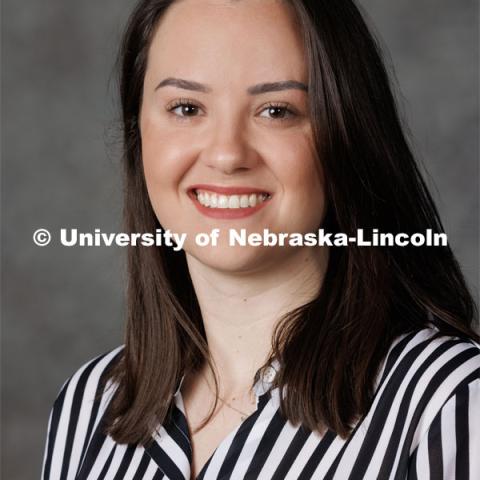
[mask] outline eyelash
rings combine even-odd
[[[189,99],[183,99],[181,98],[168,105],[166,108],[167,111],[175,116],[182,121],[192,117],[196,117],[198,115],[178,115],[174,113],[174,110],[179,107],[193,107],[197,109],[201,109],[201,107],[193,101]],[[286,121],[297,115],[295,111],[292,109],[288,103],[281,103],[271,102],[264,106],[261,112],[274,108],[278,108],[283,109],[285,113],[285,117],[276,118],[262,117],[272,121]]]

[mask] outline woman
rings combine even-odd
[[[244,229],[248,233],[312,233],[320,228],[354,236],[359,228],[393,233],[442,232],[442,225],[404,137],[379,51],[352,1],[288,0],[144,0],[137,5],[126,31],[121,56],[121,94],[125,142],[125,219],[128,232],[151,232],[161,228],[188,235],[182,253],[167,247],[129,247],[128,317],[125,346],[85,364],[62,388],[51,415],[43,472],[44,479],[190,479],[298,479],[475,478],[480,472],[474,452],[479,446],[480,354],[474,329],[475,307],[450,247],[359,247],[280,247],[230,246],[228,229]],[[221,234],[217,246],[199,246],[194,235],[217,228]]]

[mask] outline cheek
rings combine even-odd
[[[315,231],[323,221],[325,210],[325,194],[323,173],[320,162],[317,158],[310,138],[306,136],[297,136],[294,141],[279,143],[275,151],[276,155],[271,155],[271,168],[274,172],[281,187],[282,200],[279,204],[279,216],[281,224],[289,224],[289,230],[301,232]]]
[[[142,156],[144,172],[148,190],[153,203],[155,198],[174,195],[178,195],[179,191],[178,187],[185,173],[190,168],[194,154],[188,151],[188,145],[183,138],[176,138],[175,134],[166,135],[164,129],[157,128],[146,120],[142,126]]]
[[[154,123],[146,121],[142,124],[141,137],[143,167],[146,185],[150,202],[158,220],[162,227],[173,231],[182,232],[186,231],[186,227],[183,223],[187,199],[186,195],[182,188],[182,180],[195,160],[195,155],[189,143],[174,133],[167,134],[164,128],[156,127]]]
[[[283,143],[278,144],[276,153],[272,157],[272,168],[276,173],[278,179],[284,189],[284,194],[290,196],[294,195],[299,200],[305,197],[309,197],[312,201],[319,202],[323,201],[324,186],[323,173],[320,163],[316,157],[310,138],[301,135],[293,140]]]

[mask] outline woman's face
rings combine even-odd
[[[203,263],[218,269],[232,271],[250,271],[294,253],[294,248],[228,246],[228,229],[244,229],[249,233],[263,233],[264,229],[277,233],[299,233],[316,232],[324,216],[324,194],[322,173],[316,160],[306,92],[308,73],[299,31],[287,6],[279,0],[182,0],[173,4],[162,18],[150,46],[140,117],[143,163],[148,192],[154,210],[163,228],[188,235],[184,250]],[[216,228],[222,230],[218,247],[200,247],[194,242],[196,233],[207,233]]]

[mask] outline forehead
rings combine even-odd
[[[291,7],[281,0],[181,0],[174,3],[166,12],[160,21],[153,37],[149,53],[148,68],[155,70],[160,74],[205,75],[219,79],[251,78],[252,82],[260,77],[264,80],[280,80],[286,78],[302,81],[307,77],[306,65],[301,34]]]

